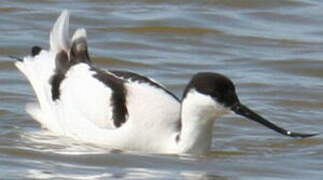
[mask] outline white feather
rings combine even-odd
[[[102,83],[93,77],[95,72],[91,71],[90,72],[90,68],[87,64],[81,63],[80,64],[73,66],[68,72],[64,81],[62,82],[61,87],[62,95],[60,99],[65,103],[69,103],[73,104],[75,109],[77,109],[78,113],[86,119],[94,123],[98,127],[111,129],[114,128],[112,117],[112,108],[109,103],[111,98],[112,91]]]
[[[39,108],[36,106],[30,106],[32,105],[27,106],[27,111],[44,126],[47,128],[55,129],[56,132],[60,129],[55,121],[55,112],[52,106],[53,103],[51,99],[51,88],[49,83],[51,77],[54,73],[55,66],[54,62],[55,58],[55,54],[52,53],[45,50],[42,50],[38,55],[34,57],[28,56],[23,59],[23,62],[16,62],[15,64],[20,71],[25,75],[31,84],[36,94],[37,98],[39,102]],[[49,119],[39,119],[44,117]]]
[[[55,23],[50,33],[50,49],[53,51],[57,52],[61,50],[65,50],[67,53],[70,47],[69,30],[69,18],[70,16],[69,11],[65,10],[64,10],[59,17]]]
[[[181,116],[183,125],[181,133],[181,140],[179,143],[179,152],[194,153],[202,153],[206,152],[211,144],[212,136],[213,124],[215,119],[225,114],[231,113],[231,111],[227,108],[213,100],[210,96],[200,93],[195,90],[190,90],[182,102],[182,109]]]
[[[79,28],[81,29],[77,29],[74,33],[72,38],[72,42],[76,40],[77,39],[81,38],[85,38],[86,39],[87,38],[87,34],[85,29],[83,28]]]

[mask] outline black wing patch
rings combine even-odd
[[[175,95],[167,89],[163,87],[157,83],[144,76],[131,72],[123,71],[109,71],[111,72],[117,76],[122,78],[125,79],[135,81],[141,83],[146,83],[150,85],[160,89],[162,90],[172,97],[177,101],[180,102],[180,99]]]
[[[50,83],[52,88],[51,89],[52,94],[52,98],[54,101],[58,99],[59,99],[60,95],[60,90],[59,90],[61,82],[62,82],[65,77],[65,75],[63,74],[54,74],[56,75],[52,76]]]
[[[94,77],[107,86],[112,89],[111,104],[113,108],[113,118],[114,124],[116,127],[120,127],[123,123],[125,123],[128,116],[128,111],[126,105],[126,97],[127,93],[123,80],[120,79],[103,71],[102,71],[95,69],[93,70],[97,72],[92,76]]]
[[[65,51],[61,51],[61,52],[57,54],[55,61],[56,65],[55,74],[51,77],[50,81],[51,87],[52,98],[54,101],[60,98],[60,88],[61,82],[65,79],[65,75],[68,70],[70,67],[70,65],[68,61],[68,56]]]

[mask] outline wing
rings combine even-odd
[[[71,67],[62,83],[60,89],[61,93],[61,101],[65,103],[73,105],[77,112],[90,121],[103,128],[118,128],[120,127],[129,120],[134,121],[137,123],[145,123],[153,120],[156,125],[156,121],[160,121],[160,124],[169,124],[169,126],[179,126],[179,115],[180,105],[178,98],[169,91],[160,85],[146,77],[135,73],[120,71],[103,71],[84,63],[80,63]]]
[[[121,124],[125,122],[127,116],[124,100],[119,97],[124,97],[123,92],[123,84],[121,80],[107,73],[95,70],[87,64],[83,63],[79,63],[79,64],[72,66],[67,72],[64,79],[63,79],[59,88],[60,92],[60,97],[56,101],[64,107],[67,106],[71,111],[70,113],[76,113],[88,120],[92,122],[97,126],[103,128],[112,129],[121,126]]]
[[[130,83],[133,83],[146,84],[154,88],[161,89],[159,90],[163,91],[171,97],[168,98],[173,98],[173,100],[180,102],[179,98],[167,89],[166,87],[152,79],[142,75],[136,73],[124,71],[120,71],[112,70],[110,72],[123,79]]]
[[[180,100],[171,92],[167,89],[161,84],[145,76],[131,72],[121,71],[111,71],[112,73],[126,81],[125,86],[127,90],[127,104],[129,116],[129,121],[133,121],[138,127],[138,123],[146,124],[150,124],[149,128],[154,128],[151,126],[156,126],[156,128],[161,129],[163,128],[172,131],[176,131],[180,128],[181,124],[180,117]]]

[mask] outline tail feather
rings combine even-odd
[[[52,114],[51,101],[50,91],[50,87],[49,80],[54,72],[55,66],[54,62],[55,56],[54,54],[47,51],[46,50],[42,50],[39,55],[35,56],[36,57],[28,56],[23,58],[23,61],[17,61],[15,64],[18,69],[26,76],[30,83],[36,95],[40,105],[40,108],[43,114],[45,113],[48,114]],[[38,117],[37,116],[37,120],[41,122]]]
[[[87,34],[85,29],[83,28],[79,28],[81,29],[77,29],[74,33],[72,38],[72,42],[73,42],[78,39],[84,38],[85,40],[87,38]]]
[[[44,122],[44,116],[42,111],[38,103],[28,103],[26,106],[26,110],[29,115],[34,119],[38,121],[39,123],[43,125],[44,124],[43,120]]]
[[[55,132],[60,133],[64,133],[64,125],[63,127],[60,120],[62,115],[61,110],[57,106],[57,102],[53,101],[52,96],[51,90],[52,88],[50,82],[52,78],[57,72],[56,62],[57,56],[60,52],[64,51],[66,53],[70,52],[71,46],[71,42],[69,36],[69,12],[66,10],[61,13],[61,14],[55,23],[50,33],[49,41],[50,45],[50,50],[44,50],[40,48],[32,48],[32,54],[23,58],[18,58],[15,64],[18,69],[26,76],[32,87],[37,97],[39,105],[35,104],[30,104],[26,106],[26,111],[36,120],[43,126]],[[87,35],[81,32],[75,33],[79,36]]]
[[[86,37],[87,37],[86,30],[83,28],[76,30],[72,38],[72,43],[70,53],[70,60],[72,64],[75,64],[80,62],[84,63],[91,64],[91,62],[88,51],[88,47]]]
[[[58,52],[62,50],[68,51],[70,47],[69,30],[69,20],[70,14],[68,10],[64,10],[59,17],[55,23],[51,31],[50,36],[50,49],[54,51]]]
[[[68,115],[73,111],[73,107],[64,109],[59,105],[60,101],[53,100],[52,95],[52,84],[50,83],[55,74],[60,73],[66,73],[68,66],[64,67],[65,63],[72,63],[72,61],[77,62],[90,63],[90,61],[87,50],[86,33],[85,29],[80,29],[76,30],[71,41],[69,37],[69,12],[65,9],[61,14],[55,23],[50,33],[49,41],[50,45],[50,50],[46,50],[36,47],[32,48],[32,52],[31,55],[21,58],[16,58],[17,60],[15,64],[18,69],[26,76],[32,87],[37,97],[39,104],[30,104],[26,106],[26,111],[43,126],[56,133],[65,134],[65,128],[75,129],[75,134],[77,134],[78,130],[73,122],[65,121],[67,119],[79,118],[78,116]],[[80,127],[84,129],[82,124]],[[64,56],[61,55],[63,51]],[[73,129],[72,135],[74,133]]]

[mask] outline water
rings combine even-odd
[[[272,121],[291,130],[303,132],[323,132],[322,120],[323,96],[323,19],[323,1],[297,0],[243,0],[159,1],[138,0],[104,1],[100,0],[66,1],[61,0],[31,1],[5,0],[0,2],[0,167],[0,179],[48,179],[239,179],[323,179],[323,141],[322,136],[306,139],[293,139],[279,135],[255,123],[233,115],[224,117],[216,122],[211,152],[203,156],[160,155],[119,151],[81,144],[70,139],[56,136],[43,129],[24,112],[24,104],[35,100],[35,96],[25,78],[17,71],[8,55],[22,56],[28,54],[32,45],[48,47],[48,31],[62,10],[69,9],[72,13],[71,28],[84,27],[88,30],[91,57],[96,64],[105,68],[127,70],[147,75],[163,83],[179,96],[186,84],[194,73],[202,71],[220,72],[230,77],[236,84],[241,101]]]

